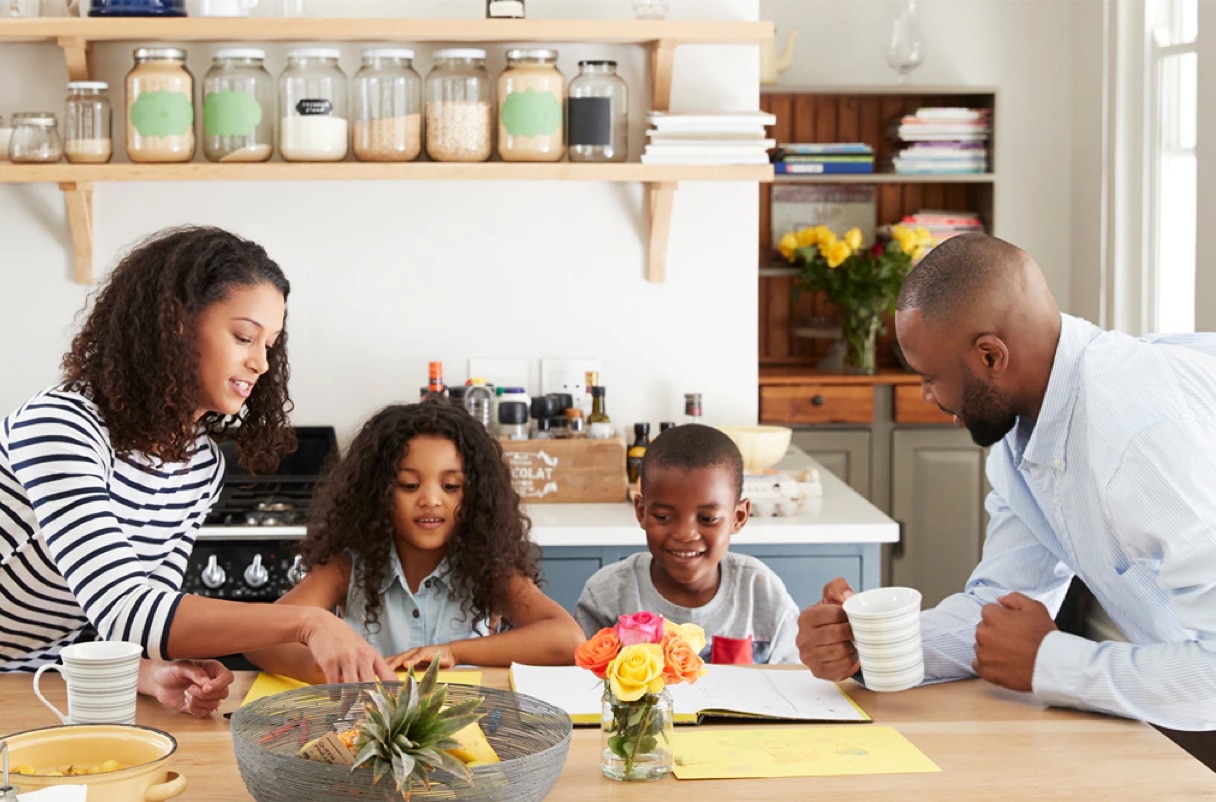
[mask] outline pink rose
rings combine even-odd
[[[660,616],[646,611],[642,611],[631,615],[619,615],[615,630],[617,637],[623,646],[651,643],[656,644],[661,642],[664,632],[664,619]]]

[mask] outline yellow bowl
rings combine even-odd
[[[766,425],[755,426],[732,426],[720,427],[736,444],[742,453],[745,474],[760,474],[780,461],[788,450],[793,430],[787,427]]]
[[[149,802],[169,799],[183,793],[187,778],[167,769],[177,747],[176,740],[169,734],[156,729],[134,725],[89,724],[48,727],[16,733],[2,738],[8,745],[10,769],[22,765],[31,765],[41,770],[56,766],[73,764],[96,765],[114,759],[126,768],[117,771],[77,776],[42,776],[10,774],[10,783],[23,793],[58,785],[88,785],[88,802]]]

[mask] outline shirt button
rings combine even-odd
[[[431,580],[428,579],[424,581],[424,587],[429,588],[430,588],[432,583]]]
[[[1054,467],[1058,468],[1062,466],[1062,462],[1059,458],[1055,458],[1052,463]]]
[[[1061,502],[1059,498],[1054,498],[1053,501],[1053,506],[1057,508],[1059,507]]]
[[[412,614],[414,618],[419,618],[420,614],[419,610],[415,609],[416,610],[413,610]]]

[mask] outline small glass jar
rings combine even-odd
[[[565,153],[563,106],[565,91],[564,77],[556,67],[557,51],[550,49],[513,49],[507,51],[507,68],[500,76],[498,82],[499,112],[499,131],[498,152],[503,161],[553,162],[561,160]]]
[[[491,156],[493,144],[494,85],[485,67],[486,52],[478,48],[437,50],[433,56],[433,66],[426,79],[426,112],[425,133],[427,154],[431,160],[446,162],[484,162]]]
[[[0,162],[4,161],[8,161],[8,154],[12,133],[12,129],[9,123],[0,115]]]
[[[108,93],[108,84],[104,82],[68,82],[65,106],[64,153],[70,163],[106,163],[112,158],[112,111]]]
[[[193,77],[185,66],[186,52],[178,48],[139,48],[134,51],[135,66],[126,76],[127,124],[127,154],[132,162],[187,162],[193,158],[195,144],[193,94]]]
[[[605,689],[602,700],[601,737],[601,773],[609,779],[631,782],[642,782],[658,780],[670,774],[674,768],[673,731],[674,715],[672,697],[665,686],[657,693],[645,693],[637,701],[620,701],[609,689]]]
[[[55,163],[60,161],[63,155],[62,143],[58,133],[56,116],[50,112],[29,112],[13,114],[13,130],[9,146],[9,159],[14,163]]]
[[[204,77],[203,88],[203,151],[206,159],[215,162],[260,162],[268,160],[273,153],[276,94],[274,80],[264,66],[265,51],[253,48],[230,48],[216,50],[212,55],[212,65]]]
[[[361,161],[412,161],[420,155],[422,146],[421,77],[412,67],[413,50],[403,49],[368,49],[363,51],[363,65],[352,79],[353,105],[353,146],[355,157]]]
[[[341,161],[346,157],[348,146],[347,78],[338,65],[340,50],[325,48],[298,48],[287,52],[288,65],[279,78],[280,138],[280,155],[286,161]]]
[[[627,160],[628,114],[627,85],[616,73],[617,62],[609,60],[587,60],[579,62],[580,74],[569,83],[567,106],[567,144],[569,160],[573,162],[619,162]]]

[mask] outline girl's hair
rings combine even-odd
[[[353,551],[351,587],[359,587],[366,601],[365,625],[372,631],[377,625],[382,605],[379,588],[391,562],[390,550],[395,548],[394,502],[399,462],[407,452],[409,441],[418,436],[437,436],[453,442],[462,462],[465,481],[454,532],[445,549],[457,598],[462,599],[462,610],[476,621],[505,611],[510,580],[517,572],[537,582],[539,577],[536,551],[529,538],[530,521],[522,511],[500,444],[468,412],[446,400],[432,399],[419,404],[391,405],[375,413],[357,434],[344,458],[331,467],[315,492],[307,536],[301,548],[305,568],[324,563],[347,550]]]
[[[182,227],[158,232],[123,257],[93,300],[93,306],[61,364],[68,387],[85,394],[97,404],[108,427],[112,446],[118,454],[143,453],[165,462],[185,462],[194,446],[200,428],[214,436],[233,436],[241,463],[251,470],[273,472],[281,454],[295,446],[287,415],[293,407],[287,391],[289,372],[285,328],[268,354],[268,371],[256,382],[240,416],[208,412],[197,425],[194,419],[199,399],[197,320],[203,309],[226,298],[233,288],[270,283],[287,299],[291,287],[281,270],[260,245],[214,227]]]

